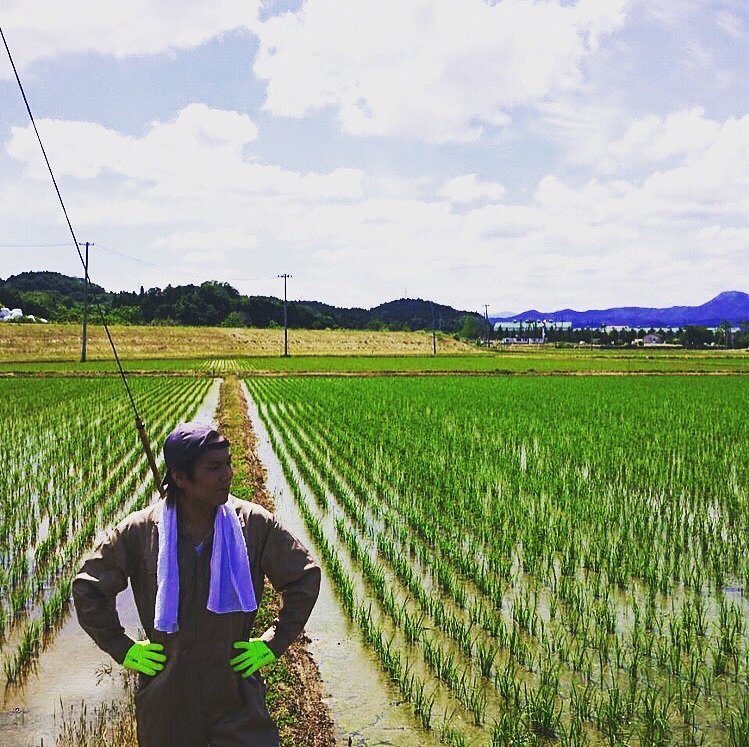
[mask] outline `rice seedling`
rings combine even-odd
[[[120,394],[117,381],[109,379],[28,379],[20,390],[12,381],[0,380],[0,434],[4,447],[4,466],[0,476],[0,553],[2,569],[0,616],[4,654],[3,668],[6,685],[22,684],[44,647],[50,644],[68,614],[72,578],[83,554],[94,545],[97,533],[123,516],[129,509],[147,503],[153,494],[148,468],[131,425],[127,402]],[[155,377],[133,382],[133,390],[150,429],[151,440],[159,443],[178,420],[191,417],[205,397],[211,383],[206,379],[171,379]]]
[[[273,435],[273,445],[313,523],[332,513],[335,537],[318,531],[324,557],[348,558],[363,580],[362,594],[399,633],[397,640],[425,661],[434,687],[449,689],[475,727],[490,739],[510,728],[497,709],[522,725],[522,739],[556,739],[569,744],[619,744],[631,734],[638,743],[660,744],[678,739],[689,745],[714,736],[715,703],[723,707],[725,735],[732,712],[735,732],[749,668],[749,642],[744,621],[749,605],[732,591],[749,577],[749,507],[743,487],[749,480],[748,383],[744,378],[594,379],[249,379],[247,383]],[[382,664],[408,680],[402,687],[415,699],[414,673],[385,646]]]

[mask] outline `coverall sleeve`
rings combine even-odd
[[[273,587],[281,595],[282,605],[277,618],[268,630],[260,637],[277,657],[282,655],[302,631],[310,615],[319,594],[321,575],[320,568],[303,545],[273,517],[270,517],[272,524],[262,554],[263,571]]]
[[[107,538],[86,558],[72,585],[73,598],[78,620],[81,626],[93,639],[97,645],[121,664],[133,642],[125,633],[116,609],[116,596],[127,587],[129,572],[123,537],[125,530],[121,525],[108,533]]]

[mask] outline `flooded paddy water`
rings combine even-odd
[[[320,670],[326,700],[336,727],[339,744],[372,747],[390,745],[401,747],[431,747],[439,744],[438,739],[418,726],[408,704],[403,703],[401,693],[387,678],[379,666],[375,654],[367,649],[355,624],[348,620],[337,598],[324,569],[320,596],[306,627],[306,631],[311,640],[309,649]],[[251,418],[257,439],[258,456],[267,470],[267,490],[274,497],[278,518],[314,552],[314,544],[299,513],[279,462],[271,446],[266,429],[260,418],[256,405],[245,388]]]
[[[3,747],[25,747],[54,744],[62,713],[72,709],[77,712],[84,702],[89,713],[102,704],[124,697],[124,688],[120,676],[120,669],[107,654],[100,650],[80,627],[72,614],[57,635],[53,644],[42,653],[35,671],[24,687],[7,689],[0,710],[0,742]],[[117,599],[118,613],[128,635],[138,637],[139,620],[129,586]]]
[[[374,655],[364,646],[357,628],[345,616],[324,573],[320,598],[306,629],[311,641],[309,648],[321,672],[323,690],[335,724],[339,745],[418,747],[431,747],[439,742],[419,728],[408,706],[403,703],[399,692],[381,671]],[[81,629],[73,613],[68,618],[49,647],[41,653],[35,669],[23,687],[7,689],[0,704],[0,744],[4,747],[47,747],[54,745],[63,715],[79,714],[84,707],[90,715],[100,706],[125,697],[122,670]],[[314,551],[314,543],[308,535],[257,412],[251,403],[250,412],[258,439],[259,456],[267,470],[269,491],[275,498],[278,517]],[[118,613],[128,635],[139,638],[139,619],[129,587],[117,599]],[[214,422],[218,403],[220,380],[216,380],[193,419]],[[145,482],[138,491],[147,489]]]
[[[4,692],[0,693],[0,746],[5,747],[37,747],[54,745],[63,713],[79,713],[84,704],[89,715],[99,706],[124,697],[122,670],[105,652],[101,651],[81,628],[71,607],[71,614],[56,635],[52,644],[42,652],[33,672],[22,687],[4,687]],[[117,598],[117,607],[121,622],[129,637],[140,638],[139,621],[131,591],[129,587]],[[216,418],[221,380],[216,378],[194,415],[194,419],[216,424]],[[137,496],[148,490],[151,484],[150,479],[137,487],[130,505],[134,504]],[[40,536],[41,540],[46,533],[46,526]]]

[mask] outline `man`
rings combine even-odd
[[[278,732],[265,706],[265,687],[258,669],[283,653],[302,630],[318,596],[321,571],[302,544],[260,506],[229,495],[232,472],[229,442],[209,425],[191,422],[179,425],[164,441],[166,498],[123,519],[85,561],[72,586],[78,621],[96,643],[119,663],[140,673],[135,700],[139,746],[149,747],[274,747],[279,744]],[[147,640],[135,642],[126,635],[116,612],[115,599],[129,581]],[[249,638],[262,596],[265,576],[282,596],[282,607],[275,622],[258,638]]]

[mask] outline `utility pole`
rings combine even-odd
[[[277,276],[284,279],[284,357],[288,357],[288,328],[287,305],[287,279],[292,277],[292,275],[284,273]]]
[[[94,246],[93,242],[86,242],[84,244],[79,241],[79,246],[85,246],[85,259],[84,266],[85,270],[84,287],[84,303],[83,316],[82,339],[81,362],[86,362],[87,358],[87,317],[88,299],[89,277],[88,267],[89,263],[89,246]]]
[[[488,315],[488,304],[484,304],[485,308],[486,331],[486,343],[487,347],[489,346],[490,326]]]
[[[434,304],[435,303],[431,302],[432,322],[432,349],[433,355],[437,355],[436,338],[435,315],[434,310]]]

